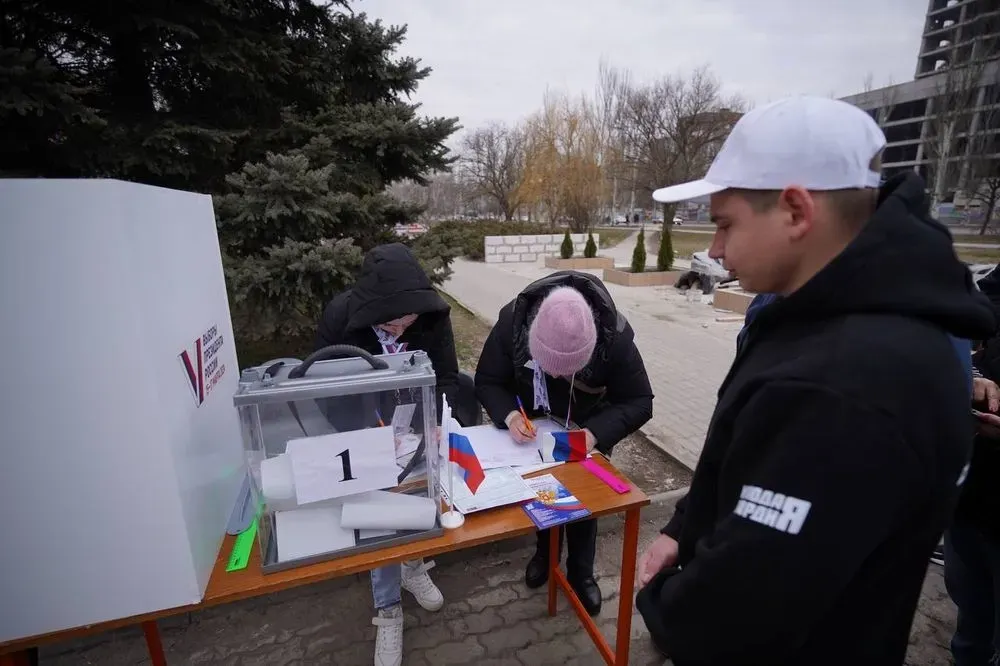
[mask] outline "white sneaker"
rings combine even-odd
[[[372,624],[377,627],[374,661],[374,666],[401,666],[403,654],[403,615],[401,605],[397,604],[378,611],[378,616],[372,619]]]
[[[433,561],[425,563],[419,560],[402,563],[401,587],[413,595],[420,606],[429,611],[436,611],[443,607],[444,600],[443,595],[428,575],[427,571],[435,566]]]

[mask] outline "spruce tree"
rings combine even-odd
[[[596,258],[598,249],[595,241],[592,232],[588,232],[588,236],[585,247],[584,252],[584,258]]]
[[[574,252],[574,248],[569,229],[567,229],[560,247],[560,255],[562,259],[568,259],[572,258]]]
[[[661,231],[657,256],[657,271],[668,271],[672,269],[674,258],[674,253],[672,243],[672,239],[670,230],[672,225],[665,223]]]
[[[632,255],[631,272],[636,273],[641,273],[645,271],[647,255],[646,256],[644,229],[642,227],[637,237],[636,245]]]

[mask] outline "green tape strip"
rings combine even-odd
[[[237,571],[246,568],[250,558],[251,552],[255,542],[258,525],[258,515],[253,521],[249,527],[237,536],[226,568],[227,572]]]

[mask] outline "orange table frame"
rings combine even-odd
[[[468,515],[463,526],[437,537],[265,575],[260,571],[260,550],[255,548],[247,568],[229,574],[225,570],[234,537],[225,538],[202,602],[146,614],[42,635],[0,644],[0,666],[29,666],[28,649],[42,644],[61,641],[137,624],[141,626],[153,666],[168,666],[156,620],[168,617],[370,570],[391,564],[437,555],[537,532],[536,527],[521,508],[515,505]],[[551,566],[548,584],[548,613],[556,615],[558,590],[562,590],[597,649],[609,666],[628,666],[629,658],[633,595],[641,508],[649,504],[649,498],[630,481],[630,492],[619,494],[579,464],[564,464],[538,473],[552,473],[590,510],[592,519],[624,512],[625,520],[622,553],[619,604],[615,648],[611,647],[571,587],[556,558],[550,558]],[[596,454],[593,459],[606,470],[627,481],[605,458]],[[558,553],[558,529],[550,530],[551,553]]]

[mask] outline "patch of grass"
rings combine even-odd
[[[619,228],[602,227],[593,229],[594,233],[600,234],[600,250],[609,249],[618,245],[624,240],[632,234],[635,230],[626,228]]]
[[[675,258],[689,260],[695,251],[702,251],[709,247],[712,237],[711,235],[679,231],[675,226],[671,231],[674,253]],[[654,257],[659,246],[660,229],[647,234],[647,252],[651,247]]]
[[[1000,263],[1000,249],[970,248],[966,248],[956,247],[955,249],[958,256],[962,261],[979,264]]]
[[[439,292],[445,300],[451,307],[451,319],[455,341],[459,367],[464,370],[474,370],[477,364],[486,339],[491,329],[491,326],[463,307],[445,293]]]

